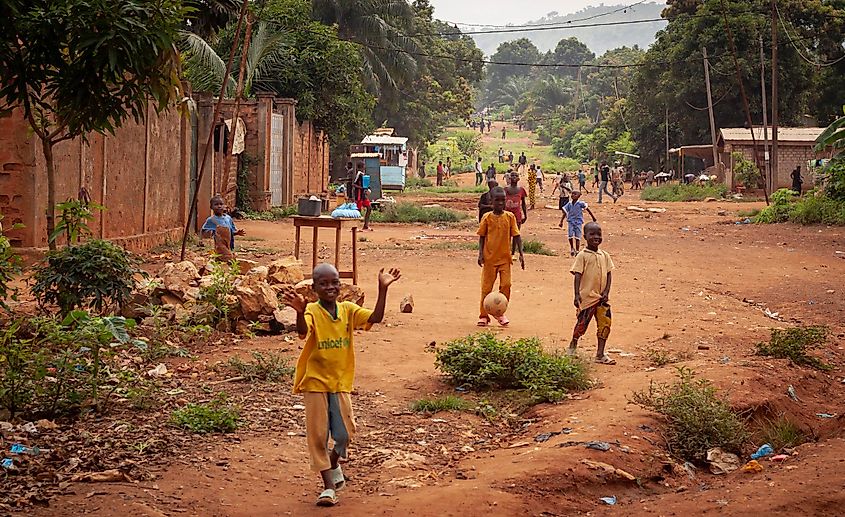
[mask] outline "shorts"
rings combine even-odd
[[[582,233],[583,221],[568,221],[568,237],[571,238],[581,239],[583,234]]]
[[[585,334],[591,320],[595,317],[597,326],[597,338],[606,340],[610,335],[612,319],[611,314],[611,308],[609,304],[603,304],[599,303],[578,312],[576,324],[573,333],[573,339],[578,339]]]
[[[333,440],[333,449],[340,458],[347,458],[347,447],[354,437],[356,426],[352,409],[350,393],[303,392],[304,397],[306,428],[306,438],[312,470],[320,472],[331,468],[330,451],[328,447],[329,437]]]
[[[371,202],[368,198],[364,197],[356,200],[356,204],[359,211],[365,208],[367,208],[371,207]]]
[[[560,197],[559,200],[559,210],[563,211],[564,207],[569,201],[569,197]]]

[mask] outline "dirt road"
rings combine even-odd
[[[320,511],[313,506],[319,479],[309,471],[302,429],[283,422],[268,430],[217,438],[196,462],[178,458],[152,484],[77,486],[75,495],[60,498],[35,515],[199,515],[203,516],[408,515],[425,516],[622,514],[649,515],[841,514],[845,481],[843,418],[821,419],[815,413],[843,414],[845,398],[842,367],[845,324],[845,254],[845,230],[840,228],[737,225],[737,212],[760,205],[745,203],[644,203],[626,196],[616,204],[591,205],[604,228],[604,248],[612,254],[616,267],[611,302],[614,308],[613,332],[608,345],[619,364],[592,368],[597,387],[558,404],[536,407],[528,416],[534,419],[511,436],[475,417],[454,413],[429,417],[407,414],[408,403],[429,394],[454,391],[440,380],[426,347],[475,332],[480,274],[473,251],[460,244],[474,241],[474,226],[377,225],[360,245],[361,284],[373,304],[378,268],[399,266],[404,278],[391,290],[385,324],[357,338],[357,385],[362,431],[345,469],[350,481],[337,508]],[[819,441],[799,447],[799,455],[782,466],[766,462],[763,474],[717,477],[701,470],[688,474],[661,453],[660,421],[628,400],[632,392],[675,375],[672,365],[654,369],[646,355],[650,349],[664,349],[686,358],[682,363],[723,388],[735,405],[761,415],[789,414]],[[524,238],[545,241],[559,256],[527,256],[526,271],[515,271],[509,329],[493,331],[511,337],[538,336],[549,349],[564,348],[574,323],[569,255],[557,211],[537,207],[523,229]],[[829,373],[815,372],[753,355],[753,344],[768,337],[769,328],[798,324],[830,324],[835,337],[820,356],[837,367]],[[292,253],[293,225],[285,222],[241,222],[256,246]],[[583,459],[610,463],[640,478],[641,486],[588,468]],[[276,337],[243,342],[239,348],[286,350],[295,358],[299,348]],[[567,441],[603,440],[613,445],[608,453],[563,445]],[[367,444],[375,441],[392,444],[383,455],[397,461],[386,465]],[[413,314],[399,314],[398,301],[412,293],[417,304]],[[666,207],[661,214],[632,212],[627,205]],[[566,427],[572,430],[541,443],[534,436]],[[583,354],[595,352],[592,330],[582,342]],[[791,402],[785,391],[793,384],[803,402]],[[616,507],[604,506],[599,497],[617,496]],[[783,322],[766,317],[764,309],[778,313]],[[320,257],[328,260],[332,253],[323,246]]]

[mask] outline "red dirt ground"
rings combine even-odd
[[[598,386],[561,403],[536,407],[529,415],[537,419],[498,446],[465,450],[458,460],[436,471],[422,461],[390,470],[362,460],[369,435],[401,433],[418,425],[417,433],[445,424],[423,416],[402,417],[410,402],[428,394],[452,391],[441,380],[425,347],[432,341],[442,343],[474,332],[480,277],[474,251],[441,243],[473,241],[474,226],[377,225],[360,246],[361,284],[373,304],[378,268],[397,266],[404,276],[391,290],[385,324],[358,338],[357,389],[375,409],[358,415],[363,428],[345,471],[351,479],[338,507],[328,510],[314,507],[319,478],[309,471],[303,436],[280,425],[272,430],[217,439],[198,463],[178,458],[151,483],[82,485],[31,515],[196,515],[205,516],[406,515],[425,516],[622,514],[627,515],[841,515],[845,496],[845,449],[843,417],[820,419],[815,413],[845,413],[843,374],[845,263],[845,232],[842,228],[736,225],[738,211],[761,206],[757,203],[643,203],[628,194],[617,204],[591,205],[604,227],[604,248],[612,254],[616,265],[611,301],[614,307],[613,330],[608,347],[626,352],[614,355],[619,365],[593,367]],[[628,401],[632,392],[675,375],[672,366],[652,369],[645,353],[653,347],[688,354],[683,363],[725,390],[735,406],[771,416],[785,411],[819,441],[798,447],[798,454],[781,466],[763,460],[764,473],[714,476],[700,469],[690,476],[661,451],[660,420]],[[569,255],[526,257],[526,271],[515,271],[509,329],[495,332],[512,337],[539,336],[548,348],[564,348],[574,322]],[[830,324],[835,336],[820,357],[836,366],[831,372],[821,373],[753,355],[753,344],[768,337],[769,328],[799,324]],[[526,239],[539,239],[557,251],[568,251],[555,209],[533,210],[523,231]],[[254,241],[245,244],[293,252],[291,222],[241,222]],[[435,415],[463,432],[485,436],[485,424],[475,417],[450,413]],[[642,486],[587,468],[582,459],[606,462],[638,476]],[[558,446],[567,441],[603,440],[614,444],[609,452]],[[291,349],[281,338],[259,338],[240,347],[244,349]],[[399,314],[397,304],[409,292],[417,303],[413,314]],[[536,444],[534,435],[570,427],[573,432]],[[667,207],[663,214],[644,214],[625,210],[630,205]],[[582,342],[582,354],[594,353],[594,340],[589,333]],[[418,441],[413,432],[392,436],[398,443]],[[794,386],[802,402],[794,402],[785,395],[789,384]],[[618,505],[605,507],[598,498],[615,495]],[[767,318],[762,308],[780,313],[783,323]],[[411,426],[393,427],[402,418],[413,419]],[[440,455],[439,444],[423,455]],[[321,248],[321,259],[332,256],[329,248]]]

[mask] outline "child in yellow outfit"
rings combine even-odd
[[[519,259],[523,270],[525,265],[521,238],[516,218],[512,212],[505,211],[506,193],[501,187],[496,187],[490,191],[493,210],[482,217],[477,233],[479,237],[479,246],[478,265],[482,267],[481,303],[478,325],[482,327],[487,326],[490,321],[489,316],[484,306],[484,299],[492,291],[497,275],[499,279],[499,290],[509,301],[511,286],[511,239],[519,251]],[[510,321],[503,315],[496,318],[500,326],[507,326]]]
[[[341,285],[338,271],[330,264],[320,264],[312,271],[313,289],[319,298],[317,302],[307,304],[303,296],[298,294],[289,294],[285,296],[286,303],[297,311],[297,332],[306,341],[296,366],[293,388],[294,393],[303,393],[306,421],[306,435],[312,469],[320,473],[325,487],[317,501],[317,506],[334,506],[338,500],[336,492],[346,484],[338,459],[347,457],[347,446],[354,436],[355,426],[350,394],[353,388],[355,360],[353,338],[355,329],[369,330],[372,325],[383,320],[388,287],[402,276],[397,268],[385,273],[383,268],[378,275],[379,292],[375,308],[370,311],[351,302],[337,302]],[[327,448],[330,434],[334,444],[331,450]]]

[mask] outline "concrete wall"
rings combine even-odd
[[[56,202],[78,197],[81,188],[87,189],[92,200],[106,207],[89,226],[96,237],[117,241],[131,249],[145,249],[179,235],[186,219],[190,178],[190,124],[175,109],[158,115],[151,107],[145,123],[128,122],[109,137],[94,133],[88,135],[87,141],[80,139],[59,143],[54,149],[56,173]],[[6,223],[22,223],[26,228],[9,232],[10,239],[18,247],[43,247],[47,245],[45,208],[47,193],[46,169],[39,139],[31,131],[21,112],[16,111],[0,120],[0,210],[7,218]]]
[[[775,190],[782,188],[790,188],[792,183],[790,174],[799,164],[804,182],[802,186],[805,191],[814,188],[814,176],[808,172],[807,161],[824,157],[824,153],[815,153],[813,143],[779,142],[778,149],[778,170],[773,180]],[[721,156],[727,166],[733,168],[732,152],[741,152],[749,160],[753,161],[753,146],[749,144],[729,144],[725,146],[724,152]],[[728,174],[728,185],[733,189],[736,185],[736,179],[733,174]]]

